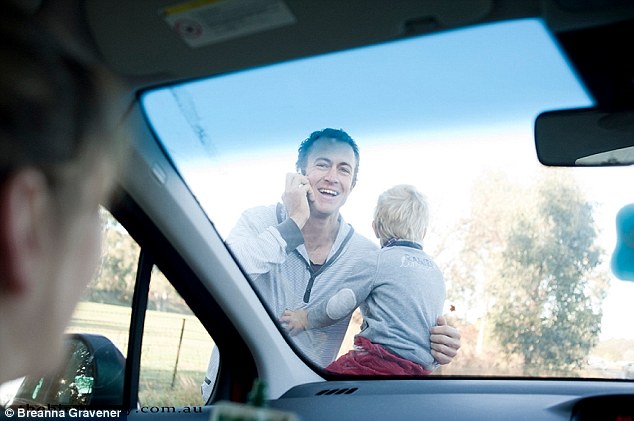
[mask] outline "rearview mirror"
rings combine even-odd
[[[634,164],[634,110],[628,110],[613,112],[605,111],[593,108],[545,112],[539,115],[535,123],[535,139],[538,158],[541,163],[548,166],[597,166],[630,165]]]

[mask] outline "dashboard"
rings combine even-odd
[[[423,380],[395,380],[335,381],[307,384],[295,387],[269,405],[274,408],[294,412],[303,420],[417,420],[421,419],[438,420],[551,420],[585,420],[592,419],[629,421],[634,419],[634,387],[631,383],[592,381],[558,380],[514,380],[427,379]]]

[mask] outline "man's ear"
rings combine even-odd
[[[34,281],[35,267],[39,262],[42,252],[47,209],[47,186],[45,177],[40,171],[30,168],[25,168],[9,176],[0,186],[0,287],[4,292],[19,294],[30,289]]]

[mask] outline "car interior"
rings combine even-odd
[[[7,407],[56,408],[118,408],[128,418],[201,419],[248,419],[236,414],[222,418],[223,404],[261,405],[269,419],[331,420],[436,419],[632,420],[634,416],[634,194],[634,64],[631,58],[634,35],[634,2],[630,0],[404,0],[393,1],[217,0],[15,0],[27,13],[44,16],[74,47],[108,67],[122,81],[121,122],[129,148],[124,171],[117,175],[117,196],[102,208],[104,257],[67,330],[68,361],[48,377],[31,376],[0,386],[0,402]],[[244,209],[281,202],[285,174],[294,172],[299,144],[313,132],[328,127],[345,129],[360,146],[359,180],[340,213],[359,233],[378,244],[370,223],[378,194],[398,183],[415,184],[430,200],[431,220],[423,247],[443,271],[447,292],[444,314],[462,337],[456,358],[427,376],[354,376],[329,373],[288,333],[226,241]],[[348,351],[363,319],[356,310],[338,356]]]

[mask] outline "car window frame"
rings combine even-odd
[[[254,357],[236,327],[185,261],[141,208],[127,193],[122,192],[117,201],[106,208],[128,232],[141,249],[139,256],[133,297],[126,363],[123,404],[125,408],[136,408],[144,403],[138,401],[139,384],[141,365],[141,351],[144,324],[153,265],[157,267],[187,304],[213,339],[221,353],[219,372],[212,395],[205,405],[221,400],[245,401],[258,374]],[[223,349],[231,350],[222,354]]]

